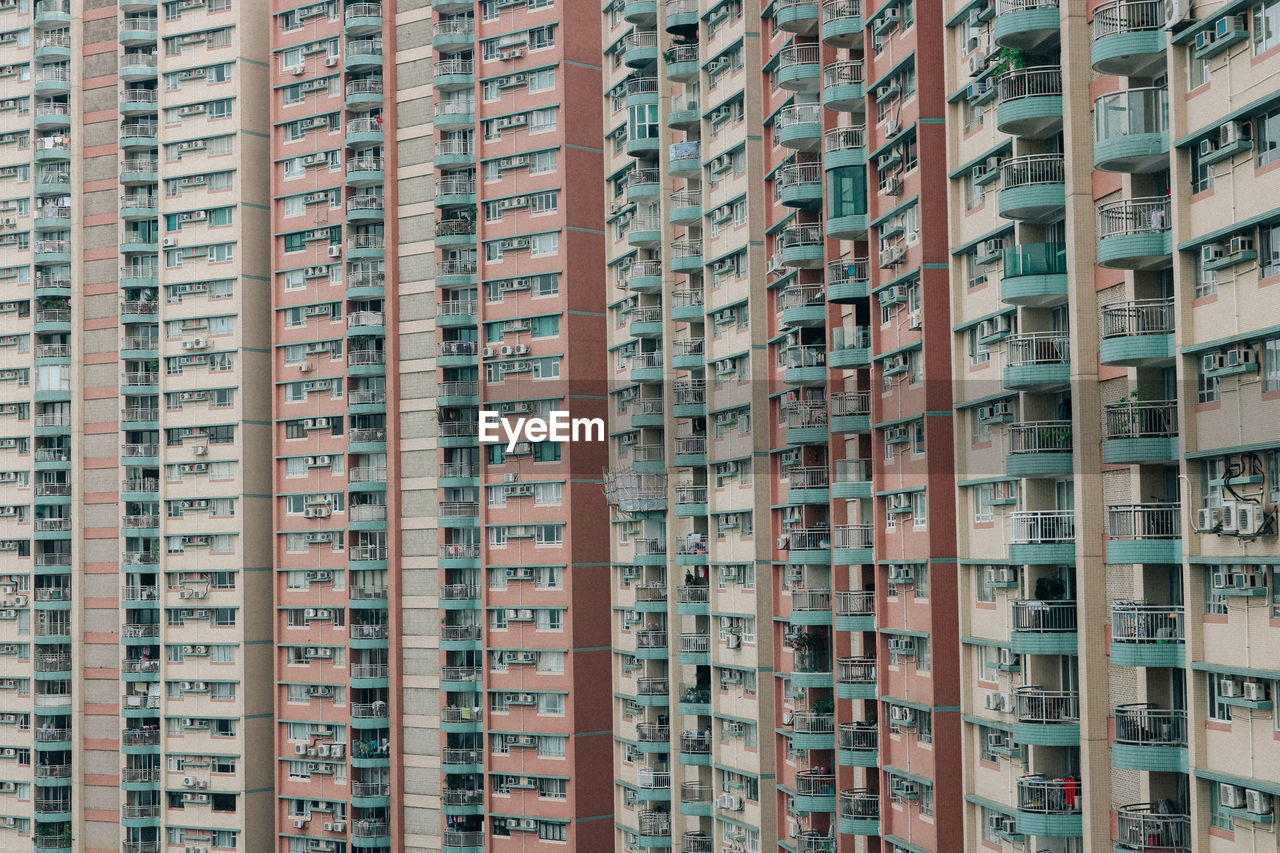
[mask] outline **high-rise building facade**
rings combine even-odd
[[[0,555],[4,594],[0,649],[9,661],[0,708],[0,846],[13,849],[158,851],[252,846],[246,832],[271,821],[271,698],[267,683],[253,676],[271,666],[270,551],[263,521],[270,506],[267,295],[267,175],[266,37],[223,2],[84,4],[52,1],[7,3],[0,11],[5,79],[0,155],[3,170],[4,366],[3,502],[7,528]]]
[[[1275,541],[1280,466],[1272,417],[1280,308],[1267,288],[1279,272],[1273,201],[1278,3],[1111,2],[1082,4],[1000,1],[947,4],[946,69],[955,421],[966,848],[1053,850],[1241,850],[1269,844],[1279,778],[1269,757],[1273,748]]]

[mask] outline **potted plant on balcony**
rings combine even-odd
[[[1027,60],[1023,50],[1016,48],[1003,48],[1000,53],[996,64],[993,70],[993,76],[998,79],[1011,71],[1027,67]]]
[[[812,712],[817,715],[828,715],[834,712],[835,703],[833,699],[821,699],[814,702],[811,707]]]
[[[1054,576],[1046,576],[1038,579],[1035,586],[1035,599],[1043,601],[1054,601],[1061,600],[1066,591],[1066,584],[1061,578]]]

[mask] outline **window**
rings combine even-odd
[[[1219,683],[1219,677],[1216,673],[1208,672],[1205,676],[1207,680],[1208,714],[1208,719],[1216,721],[1231,722],[1232,718],[1230,705],[1221,701],[1218,693]]]
[[[567,825],[560,823],[539,822],[538,836],[540,840],[561,841],[567,841]]]
[[[930,584],[929,567],[927,563],[920,563],[915,565],[914,570],[915,581],[914,588],[914,597],[917,599],[929,599]],[[923,496],[925,492],[920,492],[919,495]]]
[[[1230,831],[1234,830],[1234,823],[1232,815],[1228,812],[1224,812],[1220,797],[1220,785],[1217,781],[1206,780],[1210,794],[1210,804],[1211,826]]]
[[[1214,184],[1214,174],[1212,164],[1202,162],[1199,153],[1198,147],[1192,145],[1190,159],[1191,189],[1193,193],[1198,193],[1212,188]]]
[[[912,493],[911,498],[913,521],[915,527],[923,527],[927,526],[927,495],[923,490],[918,492]],[[919,593],[917,588],[917,597],[921,597]],[[927,597],[927,590],[924,597]]]
[[[1259,277],[1264,278],[1280,275],[1280,224],[1268,224],[1260,227],[1258,244],[1259,252]]]
[[[537,611],[536,620],[536,630],[559,631],[563,629],[563,611],[556,609],[541,609]]]
[[[1263,384],[1262,391],[1267,392],[1280,390],[1280,338],[1274,338],[1263,341],[1262,346],[1262,380]],[[1275,482],[1269,479],[1268,482]]]
[[[1209,82],[1211,78],[1211,64],[1209,59],[1203,58],[1197,58],[1189,54],[1188,70],[1189,76],[1188,83],[1189,89],[1194,89]]]
[[[1205,570],[1204,584],[1205,598],[1204,611],[1206,615],[1226,615],[1228,611],[1225,595],[1214,587],[1213,583],[1215,571],[1221,570],[1221,567],[1207,566]]]
[[[865,166],[850,166],[829,170],[828,175],[828,184],[829,216],[834,218],[852,215],[865,215],[867,211],[867,183]]]
[[[975,523],[991,523],[994,518],[994,508],[993,504],[994,492],[994,485],[989,483],[976,486],[971,490],[971,499],[973,503],[973,519]]]
[[[1257,165],[1261,167],[1280,159],[1280,110],[1276,110],[1254,119],[1257,159]]]
[[[1220,379],[1215,376],[1210,376],[1206,375],[1202,368],[1197,368],[1197,381],[1198,403],[1202,404],[1214,402],[1220,400]]]
[[[1253,7],[1252,17],[1253,51],[1255,55],[1261,54],[1280,44],[1280,0],[1267,0]]]

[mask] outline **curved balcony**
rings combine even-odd
[[[359,195],[350,197],[346,201],[346,218],[350,221],[381,221],[384,217],[384,198],[380,195]]]
[[[627,244],[636,247],[655,247],[661,240],[662,235],[661,231],[662,223],[656,215],[640,215],[634,217],[627,232]]]
[[[471,128],[475,123],[475,101],[470,99],[438,100],[434,107],[434,123],[441,130],[461,130]]]
[[[1050,420],[1009,424],[1009,454],[1006,464],[1006,474],[1011,477],[1025,478],[1055,476],[1072,472],[1072,425],[1070,420]]]
[[[657,105],[659,98],[659,82],[657,76],[635,76],[625,80],[623,88],[628,109],[635,107],[647,105]],[[628,152],[635,156],[640,156],[638,151],[633,152],[630,147],[630,143],[636,140],[629,140]],[[657,143],[656,137],[651,137],[655,147]]]
[[[1060,12],[1058,0],[995,0],[996,15],[991,28],[992,37],[995,43],[1002,47],[1030,51],[1057,39],[1060,25]]]
[[[779,51],[776,75],[777,84],[780,88],[795,92],[813,92],[818,89],[821,70],[820,63],[820,46],[816,44],[792,44]]]
[[[668,128],[686,130],[695,129],[700,125],[702,113],[701,103],[696,93],[681,92],[670,97],[666,120]],[[691,164],[679,163],[676,173],[689,177],[697,177],[701,167],[699,156],[699,164],[695,168]],[[669,150],[674,155],[677,147],[673,145]]]
[[[1177,401],[1138,401],[1134,400],[1108,404],[1105,408],[1103,462],[1109,464],[1137,464],[1153,462],[1170,462],[1176,460],[1179,454]]]
[[[821,115],[822,105],[815,103],[789,104],[778,111],[774,119],[774,132],[777,143],[790,149],[808,151],[816,150],[822,137]]]
[[[872,723],[849,722],[840,724],[837,737],[838,761],[841,766],[873,767],[878,766],[878,726]]]
[[[829,355],[829,364],[832,369],[857,369],[869,366],[871,362],[871,330],[867,327],[855,327],[839,326],[831,329],[830,333],[831,347]]]
[[[812,35],[817,31],[819,16],[819,5],[818,0],[775,0],[773,7],[773,17],[775,26],[782,31],[803,35]]]
[[[1007,304],[1029,307],[1050,307],[1066,303],[1068,284],[1066,247],[1064,243],[1044,243],[1020,244],[1007,247],[1002,252],[1001,300]]]
[[[870,836],[879,834],[880,794],[866,789],[845,789],[840,792],[838,814],[838,822],[840,831],[845,834]]]
[[[804,223],[787,226],[776,237],[776,245],[780,252],[782,262],[785,266],[799,268],[813,268],[821,266],[824,247],[824,233],[822,223]]]
[[[680,225],[694,225],[700,223],[702,216],[702,193],[697,190],[682,190],[670,194],[668,198],[668,221],[673,224]]]
[[[869,524],[844,524],[833,527],[833,562],[838,565],[854,565],[872,562],[873,526]]]
[[[1065,387],[1069,384],[1070,364],[1070,347],[1069,332],[1050,331],[1025,333],[1006,338],[1006,365],[1003,378],[1005,388],[1012,391],[1049,391]]]
[[[1073,510],[1033,510],[1012,513],[1010,517],[1010,535],[1009,562],[1027,564],[1060,564],[1073,563],[1075,559],[1075,518]]]
[[[1018,743],[1051,746],[1073,746],[1079,744],[1079,697],[1076,691],[1050,691],[1038,686],[1019,687],[1015,694],[1015,723],[1013,729],[1014,738]]]
[[[129,48],[155,44],[157,40],[158,22],[155,17],[125,17],[120,21],[119,30],[119,40],[124,47]]]
[[[876,699],[876,659],[872,657],[853,658],[838,658],[836,669],[836,689],[838,698],[859,699]]]
[[[347,147],[356,149],[373,147],[382,145],[384,138],[383,123],[380,117],[369,116],[350,119],[346,122],[345,135],[345,143]],[[372,157],[379,160],[382,158]]]
[[[158,101],[158,91],[151,89],[126,89],[120,93],[120,114],[126,116],[142,114],[156,114]]]
[[[1101,307],[1102,323],[1100,349],[1100,359],[1103,364],[1130,366],[1148,366],[1171,362],[1175,355],[1174,332],[1174,307],[1172,298],[1112,303]]]
[[[1112,0],[1093,8],[1092,68],[1102,74],[1144,78],[1157,76],[1165,67],[1165,53],[1167,44],[1165,3],[1161,0]]]
[[[629,23],[652,27],[656,22],[657,8],[657,0],[623,0],[623,19]]]
[[[1193,836],[1189,814],[1166,814],[1157,803],[1140,803],[1118,807],[1116,816],[1117,830],[1116,850],[1135,853],[1190,853],[1193,847]]]
[[[1148,270],[1166,268],[1172,265],[1172,234],[1170,218],[1170,200],[1168,196],[1118,200],[1098,205],[1098,265],[1115,269]]]
[[[474,21],[470,18],[446,18],[437,21],[432,28],[432,46],[438,52],[445,54],[453,54],[472,48],[474,39]]]
[[[1046,779],[1040,776],[1021,777],[1017,783],[1017,825],[1020,832],[1039,836],[1078,837],[1083,835],[1081,782],[1077,779]]]
[[[1060,154],[1043,154],[1010,158],[1002,162],[1000,169],[1000,182],[998,196],[999,214],[1005,218],[1031,223],[1047,223],[1062,218],[1065,208],[1065,157]]]
[[[382,97],[383,87],[381,77],[366,77],[347,81],[345,89],[345,108],[354,112],[370,110],[381,106],[383,101]]]
[[[816,712],[811,710],[801,710],[795,712],[792,722],[792,745],[794,749],[823,750],[832,750],[835,746],[835,726],[833,714]]]
[[[817,162],[791,163],[782,167],[775,173],[774,184],[778,199],[786,206],[804,209],[813,209],[821,206],[823,177],[821,164]]]
[[[676,82],[689,82],[698,78],[700,71],[700,47],[697,42],[672,44],[664,53],[665,73],[668,78]],[[693,5],[695,10],[695,18],[697,5],[695,1]]]
[[[638,813],[639,838],[641,846],[647,847],[654,846],[669,847],[671,832],[671,816],[668,811],[652,810],[643,810]]]
[[[700,831],[684,832],[681,837],[680,853],[714,853],[714,838]],[[686,811],[686,804],[682,799],[681,814],[696,814],[703,815],[703,812]],[[704,816],[709,816],[711,812],[710,799],[705,805],[706,811]],[[700,803],[690,805],[700,806]],[[696,783],[685,783],[687,785]]]
[[[649,68],[656,63],[658,55],[658,39],[656,30],[633,30],[622,37],[618,44],[622,51],[624,64],[629,67],[638,69]]]
[[[863,15],[863,0],[823,0],[821,8],[821,38],[824,44],[839,48],[846,48],[860,46],[864,24]]]
[[[824,146],[823,169],[828,170],[849,166],[865,165],[866,160],[866,150],[865,125],[842,125],[827,130],[824,135]]]
[[[120,60],[120,78],[126,82],[134,82],[157,78],[157,58],[154,53],[144,52],[127,51]]]
[[[797,811],[810,813],[817,812],[836,812],[836,779],[835,774],[820,770],[810,770],[797,771],[795,781],[795,794],[793,804]]]
[[[828,414],[826,401],[818,398],[798,401],[785,407],[787,430],[786,441],[790,445],[825,444],[828,439]]]
[[[1077,653],[1077,610],[1075,601],[1048,601],[1035,599],[1012,601],[1013,631],[1011,635],[1010,649],[1017,654],[1073,655]]]
[[[1185,659],[1185,617],[1181,606],[1151,605],[1141,602],[1127,602],[1117,601],[1112,604],[1111,647],[1111,665],[1118,666],[1181,667]]]
[[[382,31],[382,6],[377,3],[359,2],[347,5],[344,9],[344,32],[348,37],[352,36],[365,35]]]
[[[119,136],[119,143],[122,148],[129,149],[142,148],[155,149],[157,145],[158,124],[154,122],[142,122],[132,121],[122,124]]]
[[[1059,132],[1063,125],[1062,75],[1060,66],[1042,66],[1012,69],[997,79],[997,127],[1000,132],[1026,138],[1041,139]]]
[[[837,111],[861,113],[865,110],[864,65],[863,60],[844,60],[828,64],[823,70],[823,103],[826,108]]]
[[[828,263],[826,275],[827,295],[828,301],[839,304],[849,304],[869,296],[869,258],[852,258]]]
[[[649,768],[639,768],[637,772],[637,786],[641,800],[670,800],[671,776],[670,771]]]
[[[685,815],[702,816],[710,816],[712,812],[713,790],[711,786],[705,783],[695,782],[683,782],[680,789],[680,812]],[[685,833],[686,840],[690,835],[700,838],[712,839],[700,833]]]
[[[1148,173],[1168,169],[1170,153],[1168,105],[1168,90],[1164,86],[1124,90],[1101,96],[1094,103],[1095,132],[1094,165],[1098,170],[1129,173]]]
[[[874,630],[875,612],[874,593],[870,591],[840,591],[835,593],[835,626],[837,630],[850,631],[867,631]]]
[[[63,0],[40,0],[34,4],[34,16],[33,20],[37,28],[44,29],[61,29],[67,27],[70,23],[70,3]]]
[[[823,384],[826,379],[826,353],[824,344],[812,344],[808,345],[794,345],[778,349],[778,363],[784,374],[784,379],[787,384],[801,386]]]
[[[1144,503],[1107,506],[1108,527],[1106,549],[1106,562],[1113,564],[1169,564],[1180,563],[1182,554],[1181,532],[1181,506],[1177,503]]]
[[[669,246],[669,266],[673,272],[685,273],[698,272],[703,268],[703,244],[701,240],[688,239],[674,240]]]
[[[34,126],[40,130],[45,130],[57,128],[69,128],[71,123],[69,104],[61,101],[51,101],[36,104],[34,111]]]
[[[435,186],[436,202],[437,206],[449,207],[454,206],[467,206],[475,203],[476,183],[474,179],[467,177],[442,177],[436,180]]]
[[[819,282],[801,284],[789,283],[778,295],[778,307],[781,313],[781,324],[785,327],[814,326],[825,323],[827,309],[823,284]]]

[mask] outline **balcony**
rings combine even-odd
[[[671,816],[669,812],[654,810],[643,810],[638,813],[639,833],[642,846],[668,846],[671,833]],[[661,845],[654,845],[661,839],[666,839],[668,843]]]
[[[841,766],[874,767],[878,765],[878,726],[873,723],[850,722],[840,724],[837,732],[838,761]]]
[[[700,71],[699,45],[696,41],[691,43],[675,43],[664,53],[665,71],[667,77],[671,80],[677,82],[688,82],[697,78]],[[693,5],[695,19],[697,6],[696,1]]]
[[[1065,243],[1043,243],[1019,244],[1005,248],[1002,254],[1001,298],[1004,303],[1026,307],[1050,307],[1067,303],[1067,260]]]
[[[1126,400],[1121,402],[1107,404],[1104,411],[1105,417],[1103,452],[1103,462],[1109,464],[1139,464],[1151,462],[1171,462],[1177,458],[1179,451],[1177,409],[1177,401],[1148,401]],[[1106,324],[1108,306],[1103,308],[1104,328]],[[1170,303],[1167,310],[1173,311]]]
[[[1175,355],[1174,330],[1174,305],[1172,299],[1155,299],[1113,303],[1102,306],[1100,359],[1103,364],[1129,366],[1148,366],[1171,363]]]
[[[1166,268],[1172,265],[1172,236],[1170,216],[1170,200],[1168,196],[1118,200],[1098,206],[1098,264],[1104,267],[1116,269],[1147,270]]]
[[[1024,138],[1041,139],[1059,132],[1063,125],[1062,76],[1060,66],[1042,66],[1011,69],[997,79],[997,127],[1000,132]]]
[[[1156,803],[1140,803],[1122,806],[1117,809],[1117,831],[1116,850],[1137,853],[1189,853],[1193,848],[1193,836],[1189,814],[1167,814]]]
[[[783,533],[778,542],[778,550],[786,552],[785,562],[804,564],[821,564],[829,562],[832,542],[831,529],[824,527],[794,528]]]
[[[1098,170],[1131,173],[1150,173],[1169,168],[1169,146],[1168,89],[1163,87],[1130,89],[1105,95],[1094,101],[1095,132],[1094,165]]]
[[[711,638],[709,634],[695,633],[683,633],[678,636],[677,655],[678,662],[683,665],[706,665],[710,663],[710,656]]]
[[[382,80],[378,77],[366,77],[347,81],[345,89],[345,106],[348,110],[355,111],[371,110],[380,107],[383,101],[382,95],[383,91]]]
[[[155,54],[135,51],[127,51],[121,59],[120,72],[121,79],[127,82],[134,82],[142,80],[155,79],[157,75],[157,58]]]
[[[777,85],[783,89],[795,92],[813,92],[818,89],[820,72],[820,48],[819,44],[793,44],[779,50],[776,74]]]
[[[781,324],[785,327],[810,326],[822,325],[826,319],[827,310],[824,285],[820,281],[800,284],[793,282],[782,289],[777,298],[777,304],[781,314]],[[816,163],[813,167],[816,176],[817,170]]]
[[[839,48],[846,48],[860,46],[863,29],[863,0],[823,0],[821,7],[821,38],[824,44]]]
[[[830,331],[831,348],[829,355],[829,366],[833,369],[842,369],[846,370],[864,368],[871,364],[871,330],[867,327],[834,326]]]
[[[380,31],[382,27],[382,6],[377,3],[360,2],[347,5],[344,10],[344,31],[347,36],[363,35]]]
[[[870,836],[879,834],[880,795],[867,789],[845,789],[840,792],[838,813],[840,831],[845,834]]]
[[[786,470],[789,488],[788,503],[815,503],[825,505],[829,500],[829,490],[830,486],[828,469],[824,466],[796,466]]]
[[[865,134],[865,125],[842,125],[827,130],[824,135],[824,149],[823,168],[828,171],[845,166],[860,166],[866,163]],[[844,301],[833,298],[833,301]],[[828,284],[832,283],[829,277]],[[865,264],[865,258],[861,262]]]
[[[776,141],[781,145],[790,149],[806,151],[816,151],[822,138],[822,105],[815,103],[788,104],[779,110],[774,118],[774,130]]]
[[[630,68],[639,69],[648,68],[656,64],[658,53],[658,39],[656,30],[639,29],[628,32],[618,41],[618,47],[622,50],[624,64]]]
[[[1101,74],[1143,78],[1158,76],[1165,66],[1165,53],[1167,44],[1165,3],[1160,0],[1113,0],[1093,8],[1092,67]]]
[[[714,853],[714,838],[699,831],[683,833],[681,837],[680,853]],[[682,801],[681,814],[691,814],[692,812],[686,811],[684,802]],[[710,803],[708,798],[706,805],[706,815],[710,815]],[[693,783],[686,783],[688,785]]]
[[[1106,561],[1111,564],[1174,564],[1182,562],[1181,505],[1176,503],[1146,503],[1107,506],[1108,527],[1106,549]]]
[[[384,198],[379,195],[358,195],[347,198],[346,203],[346,219],[351,222],[366,221],[381,221],[384,216]]]
[[[828,64],[823,70],[823,105],[828,109],[842,112],[861,113],[865,110],[864,65],[863,60],[844,60]]]
[[[870,428],[870,393],[865,391],[846,391],[832,393],[830,404],[830,429],[832,433],[867,432]]]
[[[377,70],[381,69],[383,54],[383,46],[381,37],[370,38],[348,39],[346,43],[345,60],[345,69],[348,73]]]
[[[1143,602],[1116,601],[1112,604],[1111,665],[1118,666],[1178,667],[1185,665],[1185,618],[1182,606],[1150,605]]]
[[[1009,158],[1001,163],[998,205],[1000,215],[1006,218],[1029,223],[1045,224],[1061,218],[1065,208],[1065,157],[1060,154],[1042,154]]]
[[[821,343],[802,345],[797,344],[778,349],[778,366],[783,369],[784,377],[787,384],[799,386],[809,386],[823,384],[826,380],[826,347]]]
[[[774,176],[774,186],[777,197],[785,206],[803,209],[814,209],[820,206],[822,197],[822,184],[823,178],[821,164],[816,162],[791,163],[780,168]]]
[[[1020,600],[1012,602],[1013,628],[1010,643],[1011,650],[1017,654],[1072,655],[1077,654],[1077,610],[1075,601]]]
[[[485,848],[485,832],[472,832],[453,830],[444,830],[443,849],[453,851],[465,851],[465,853],[481,853]],[[473,793],[480,794],[481,803],[483,792],[477,791]]]
[[[637,772],[637,786],[639,790],[639,799],[644,801],[661,800],[670,800],[671,776],[669,771],[647,768],[639,768]]]
[[[1011,477],[1028,478],[1055,476],[1072,472],[1072,423],[1068,420],[1011,423],[1008,428],[1009,446],[1009,455],[1006,462],[1006,474]]]
[[[996,15],[991,30],[993,40],[999,47],[1020,49],[1026,51],[1033,50],[1052,40],[1057,40],[1060,23],[1060,13],[1058,0],[995,0]]]
[[[157,43],[158,21],[156,17],[125,17],[120,21],[119,30],[119,40],[124,47],[136,47]]]
[[[1025,333],[1009,337],[1006,342],[1006,364],[1003,376],[1004,387],[1011,391],[1031,391],[1046,392],[1066,387],[1069,383],[1070,365],[1070,338],[1067,332],[1050,331]]]
[[[41,102],[35,106],[34,113],[35,117],[34,126],[40,130],[69,127],[71,122],[69,104],[61,101]]]
[[[1075,544],[1074,512],[1070,510],[1035,511],[1013,512],[1010,517],[1010,537],[1009,558],[1011,562],[1030,564],[1057,564],[1074,562]]]
[[[669,248],[669,266],[673,272],[688,273],[701,271],[703,264],[703,245],[701,240],[685,239],[672,241]]]
[[[657,0],[624,0],[622,7],[623,19],[629,23],[650,27],[655,24],[657,12]]]
[[[794,809],[800,812],[836,812],[836,779],[834,774],[821,770],[810,769],[797,772],[795,782]]]
[[[1081,808],[1083,800],[1080,781],[1076,779],[1048,779],[1038,776],[1021,777],[1017,783],[1017,824],[1020,832],[1040,836],[1081,837],[1083,828]]]
[[[817,444],[826,444],[828,435],[828,416],[826,400],[818,399],[800,400],[785,407],[787,430],[786,441],[792,445]]]
[[[1079,744],[1079,707],[1078,694],[1074,691],[1048,691],[1039,686],[1019,687],[1015,694],[1015,708],[1016,722],[1013,728],[1014,739],[1021,744],[1056,746],[1074,746]]]
[[[837,630],[850,631],[867,631],[874,630],[874,591],[840,591],[835,593],[835,626]]]
[[[638,76],[625,79],[623,87],[628,109],[644,105],[657,105],[659,97],[659,82],[657,76]],[[637,141],[633,139],[628,142],[628,152],[634,155],[640,152],[633,150],[631,143]],[[656,135],[649,138],[652,144],[650,150],[656,150],[657,140]]]
[[[851,657],[837,659],[836,675],[837,693],[838,698],[861,699],[876,699],[876,659],[872,657],[855,658]]]
[[[350,186],[368,186],[382,183],[384,179],[384,162],[382,157],[362,155],[350,157],[345,166],[346,184]],[[362,126],[368,120],[356,119],[348,122],[347,146],[353,146],[353,133],[358,133],[361,139],[375,137],[375,132],[370,130],[356,131],[354,129]],[[376,132],[377,145],[381,143],[382,133],[380,125]]]

